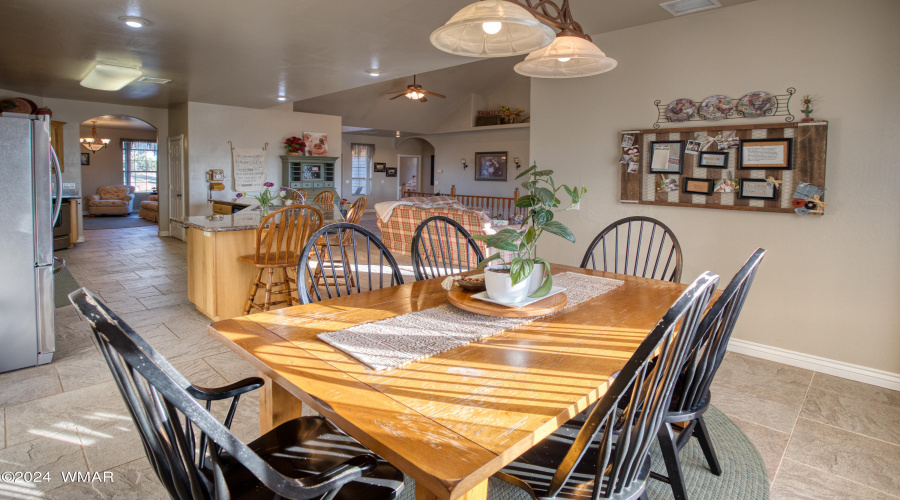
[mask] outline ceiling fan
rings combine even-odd
[[[406,90],[400,91],[390,92],[387,94],[399,94],[389,99],[392,100],[404,96],[412,100],[417,100],[421,102],[427,102],[426,95],[429,95],[441,98],[446,98],[446,96],[423,89],[422,86],[416,84],[416,75],[414,75],[414,81],[412,85],[408,85]]]

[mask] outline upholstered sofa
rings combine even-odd
[[[158,214],[159,208],[158,195],[150,195],[147,200],[140,203],[139,215],[141,217],[154,222],[158,222],[159,215]]]
[[[382,234],[382,240],[390,251],[396,254],[411,255],[412,240],[416,229],[421,222],[432,216],[446,216],[461,224],[471,235],[493,234],[495,230],[491,218],[483,212],[466,208],[457,202],[456,198],[441,196],[426,197],[409,197],[393,202],[378,203],[375,207],[377,216],[376,223]],[[482,242],[477,242],[484,253],[485,249]]]
[[[132,195],[135,191],[135,186],[114,185],[116,186],[102,186],[98,188],[96,194],[85,196],[85,205],[90,216],[101,215],[127,215],[131,212],[130,205]]]

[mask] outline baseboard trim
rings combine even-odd
[[[889,389],[900,391],[900,374],[885,371],[784,349],[732,338],[728,346],[728,351],[777,362],[826,374],[857,381]]]
[[[170,236],[170,232],[168,231],[159,231],[158,236],[162,237],[166,237]]]

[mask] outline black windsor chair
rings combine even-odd
[[[718,281],[718,276],[707,272],[696,279],[675,302],[612,381],[608,390],[587,414],[583,413],[562,426],[502,470],[496,477],[516,485],[535,498],[647,499],[646,486],[650,473],[649,450],[666,413],[677,379],[689,352],[703,314]],[[618,410],[619,402],[626,402],[623,410]]]
[[[476,242],[472,239],[470,234],[462,225],[450,218],[443,216],[435,216],[427,219],[418,225],[415,231],[411,246],[412,254],[412,263],[416,280],[422,280],[442,276],[454,274],[475,268],[484,257]]]
[[[281,498],[300,499],[394,499],[403,486],[403,475],[321,417],[305,417],[286,422],[246,446],[228,430],[234,407],[223,425],[197,402],[235,396],[234,406],[238,395],[261,386],[262,379],[252,378],[218,389],[195,388],[127,325],[84,288],[69,294],[69,300],[90,324],[99,347],[111,371],[141,437],[146,454],[158,478],[173,499]]]
[[[681,471],[679,453],[693,435],[697,438],[711,471],[718,476],[722,473],[703,415],[709,407],[711,383],[724,357],[727,345],[759,265],[767,251],[758,248],[741,268],[728,285],[701,322],[696,339],[675,389],[671,403],[658,433],[658,437],[668,473],[668,478],[652,472],[651,477],[670,483],[676,500],[686,500],[687,496]],[[675,423],[689,422],[686,426],[676,433]]]
[[[300,303],[305,304],[336,297],[404,284],[399,267],[391,253],[375,235],[362,227],[351,223],[338,223],[323,227],[312,235],[302,252],[298,264],[298,289],[300,293]],[[328,238],[331,243],[326,245],[320,245],[319,240],[324,237]],[[302,273],[304,286],[299,286],[300,273]]]
[[[680,282],[682,267],[682,254],[680,244],[672,231],[660,221],[647,217],[636,216],[622,219],[611,224],[601,231],[590,244],[579,267],[598,270],[598,259],[602,270],[612,272],[675,282]]]

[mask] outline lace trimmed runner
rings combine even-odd
[[[448,303],[436,307],[375,322],[357,325],[344,330],[318,334],[321,340],[350,355],[375,370],[393,369],[526,324],[547,316],[524,318],[509,318],[480,315],[459,309]],[[613,290],[625,282],[617,280],[568,272],[554,276],[554,285],[564,287],[568,298],[566,309]]]

